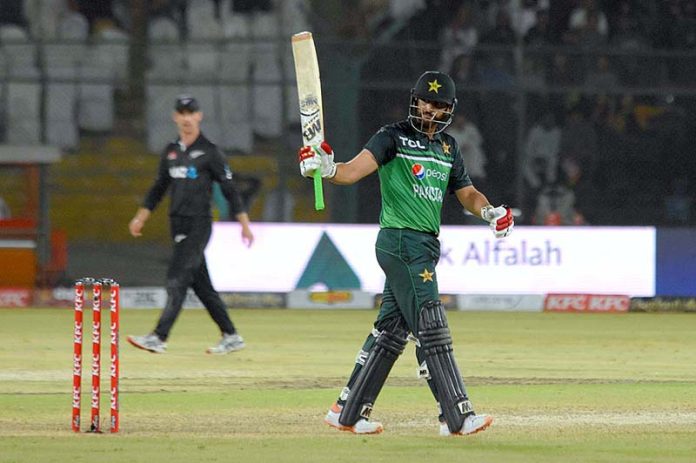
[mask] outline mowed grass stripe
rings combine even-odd
[[[0,320],[0,462],[55,462],[76,461],[172,463],[197,461],[368,462],[477,461],[496,462],[692,462],[696,451],[696,359],[696,316],[680,314],[576,315],[572,314],[454,313],[448,314],[460,365],[476,409],[497,417],[491,430],[465,438],[441,438],[437,435],[436,406],[425,384],[416,379],[412,343],[397,363],[375,407],[374,416],[385,423],[385,434],[366,437],[337,432],[322,424],[323,414],[336,396],[373,321],[375,311],[335,311],[233,310],[232,317],[249,343],[248,349],[226,356],[208,356],[202,352],[219,337],[205,310],[185,310],[171,334],[169,354],[159,356],[133,349],[124,340],[125,335],[149,332],[160,311],[123,310],[122,319],[122,372],[121,393],[122,433],[114,436],[74,435],[69,431],[72,315],[71,309],[1,310]],[[83,423],[88,422],[88,393],[83,394]],[[106,424],[108,397],[102,397],[102,418]],[[83,379],[88,385],[89,354]]]

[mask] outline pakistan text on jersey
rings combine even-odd
[[[452,255],[452,248],[446,247],[443,242],[440,260],[440,265],[468,265],[491,266],[560,266],[562,262],[562,253],[561,248],[552,244],[550,240],[546,240],[541,245],[530,244],[526,239],[518,242],[494,241],[487,240],[482,242],[470,242],[463,255],[456,256]]]
[[[418,184],[412,184],[413,192],[415,197],[437,202],[442,204],[443,198],[443,191],[439,188],[431,186],[426,186]]]

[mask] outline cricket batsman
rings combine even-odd
[[[376,258],[386,277],[382,303],[374,325],[357,356],[355,365],[347,383],[325,417],[325,422],[334,428],[359,434],[375,434],[383,431],[382,423],[370,420],[373,406],[395,362],[405,348],[409,335],[416,339],[416,354],[421,377],[426,379],[439,407],[440,435],[468,435],[487,429],[494,420],[490,415],[476,414],[468,395],[456,361],[444,306],[439,297],[436,268],[440,255],[439,236],[443,198],[446,192],[453,193],[464,208],[489,223],[496,238],[504,238],[511,233],[515,221],[508,206],[494,207],[472,183],[455,139],[444,132],[452,120],[457,101],[454,81],[446,74],[434,70],[422,74],[411,91],[408,119],[382,127],[353,159],[344,163],[335,163],[333,150],[327,142],[301,148],[299,154],[300,172],[310,178],[317,169],[324,178],[337,185],[351,185],[377,170],[381,192],[380,230],[376,242]]]

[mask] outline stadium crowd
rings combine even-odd
[[[378,51],[363,75],[365,80],[384,82],[394,78],[393,68],[405,66],[403,57],[408,56],[414,70],[424,66],[447,70],[456,80],[459,92],[459,112],[480,134],[479,148],[474,150],[477,175],[497,183],[492,190],[506,192],[507,198],[517,193],[523,213],[520,222],[538,224],[645,224],[686,225],[693,222],[694,175],[696,167],[688,141],[694,134],[694,113],[696,22],[696,2],[689,0],[649,1],[549,0],[495,0],[479,2],[454,0],[421,2],[426,6],[408,19],[390,41],[403,45]],[[456,210],[450,219],[466,221]],[[366,92],[377,99],[381,90]],[[383,104],[393,105],[388,96]]]
[[[696,81],[696,0],[321,0],[274,1],[270,0],[151,0],[144,3],[148,31],[162,30],[179,43],[247,37],[250,30],[275,30],[273,20],[264,28],[248,26],[262,15],[282,13],[290,26],[300,24],[315,30],[319,39],[353,42],[360,64],[359,140],[397,114],[407,114],[402,88],[424,69],[439,69],[452,74],[458,89],[457,121],[451,129],[468,154],[472,176],[506,198],[516,197],[522,212],[519,223],[550,224],[631,224],[688,225],[694,222],[693,199],[696,194],[696,164],[689,141],[694,137]],[[0,60],[3,116],[0,120],[0,141],[15,142],[16,126],[26,130],[26,122],[7,112],[8,100],[16,91],[7,84],[19,68],[8,48],[18,36],[8,31],[19,29],[34,43],[72,38],[78,25],[84,41],[129,39],[137,28],[130,0],[4,0],[0,15]],[[283,136],[283,123],[273,102],[251,108],[250,128],[234,140]],[[261,77],[252,70],[266,69],[267,62],[250,59],[245,95],[268,97],[268,87],[289,77],[277,68]],[[223,109],[207,118],[220,126],[210,134],[233,152],[253,153],[251,140],[235,146],[223,139],[224,127],[244,125],[244,121],[228,118]],[[76,130],[115,130],[108,113],[101,121],[68,113],[68,117],[78,119]],[[46,131],[36,130],[35,141],[50,141],[53,133],[65,138],[66,130],[51,129],[55,116],[47,99]],[[192,72],[196,80],[226,69],[221,53],[208,74]],[[368,207],[361,208],[355,220],[371,223],[375,212]],[[157,128],[166,122],[146,120],[153,139],[162,140]],[[451,221],[465,223],[467,219],[459,210],[444,210]],[[374,195],[377,182],[365,182],[360,194]],[[204,61],[183,57],[186,66],[209,66]],[[171,96],[161,92],[147,81],[147,95]],[[157,79],[152,58],[146,70]],[[67,149],[78,142],[60,139]],[[281,95],[279,84],[273,97],[276,104]],[[205,13],[206,28],[197,27]],[[90,107],[88,102],[77,105],[78,110]],[[111,95],[119,84],[105,90]],[[18,76],[26,81],[32,74]],[[263,112],[269,106],[274,114]]]

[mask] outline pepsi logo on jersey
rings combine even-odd
[[[417,163],[412,166],[412,172],[415,177],[420,180],[424,178],[426,174],[426,170],[423,165]]]

